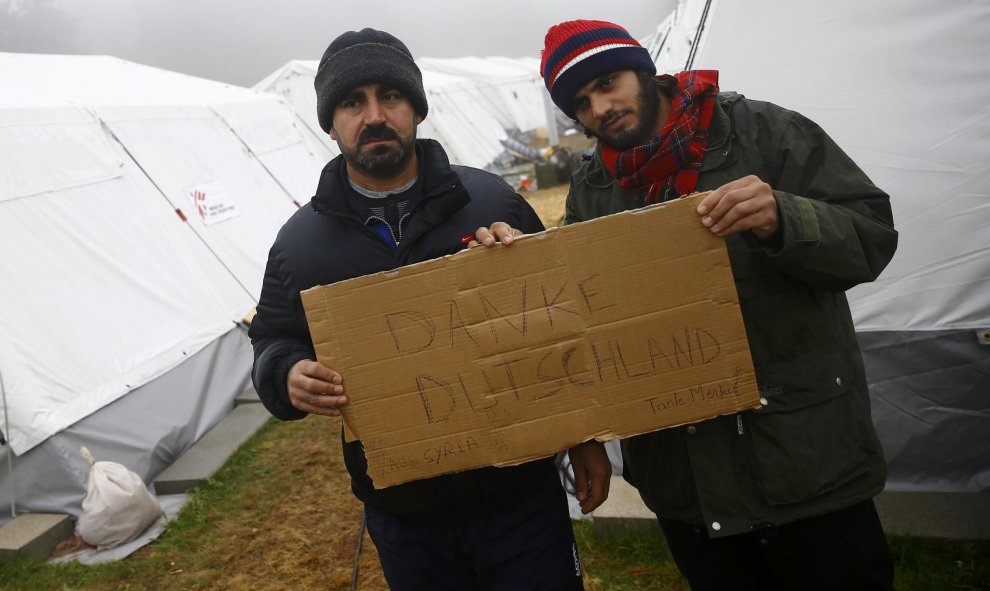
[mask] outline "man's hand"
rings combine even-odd
[[[488,247],[492,247],[501,242],[507,246],[512,244],[514,238],[523,234],[520,230],[515,229],[505,222],[495,222],[488,228],[480,227],[476,230],[475,239],[468,243],[470,247],[481,245]]]
[[[776,234],[779,228],[778,207],[771,187],[757,177],[751,175],[726,184],[713,191],[701,201],[697,208],[697,213],[702,216],[702,223],[718,236],[723,237],[750,230],[761,240],[768,240]]]
[[[569,457],[575,480],[575,496],[579,503],[583,514],[589,513],[602,504],[608,497],[612,467],[603,444],[595,440],[591,440],[573,447],[568,450]]]
[[[289,372],[287,381],[289,398],[293,406],[299,410],[310,413],[336,417],[341,415],[339,407],[347,403],[347,399],[342,386],[342,377],[338,373],[315,361],[309,360],[301,360],[292,366]]]

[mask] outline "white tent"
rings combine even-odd
[[[990,4],[971,0],[942,6],[919,0],[864,2],[849,0],[813,4],[770,0],[683,0],[647,43],[661,71],[719,69],[721,88],[797,110],[818,122],[891,197],[895,223],[900,233],[898,252],[878,281],[855,288],[848,295],[866,360],[876,423],[887,454],[890,490],[976,492],[990,489],[990,227],[990,61]]]
[[[470,56],[459,58],[420,58],[417,62],[421,68],[467,79],[474,83],[470,94],[462,100],[468,100],[481,106],[495,117],[505,130],[531,131],[546,126],[545,96],[546,92],[543,79],[539,74],[539,58],[476,57]]]
[[[327,160],[339,154],[336,144],[320,127],[317,118],[316,98],[314,86],[314,81],[319,62],[315,60],[292,60],[253,86],[256,91],[272,93],[280,96],[293,111],[297,120],[301,122],[305,130],[307,142],[320,146],[328,155]]]
[[[545,91],[538,73],[538,60],[499,58],[470,58],[440,59],[423,58],[416,61],[422,72],[430,112],[418,129],[418,137],[437,139],[445,148],[452,163],[490,169],[505,152],[502,142],[514,131],[529,131],[546,125]],[[319,126],[316,116],[315,92],[313,84],[318,64],[316,60],[295,60],[285,65],[255,85],[254,89],[280,95],[290,104],[313,138],[334,154],[338,152],[335,144]]]
[[[284,220],[311,196],[326,153],[312,153],[290,111],[277,97],[106,57],[0,54],[0,162],[0,336],[0,428],[6,440],[0,460],[0,506],[21,511],[79,513],[88,467],[77,454],[85,444],[97,459],[121,462],[149,482],[232,408],[233,398],[247,386],[252,357],[241,321],[257,302],[269,246]]]
[[[453,163],[483,168],[491,166],[505,150],[501,142],[507,135],[495,117],[478,103],[469,99],[476,91],[475,85],[468,79],[424,69],[422,73],[429,107],[428,117],[419,125],[420,136],[436,139],[443,145]]]

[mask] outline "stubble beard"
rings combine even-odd
[[[338,147],[348,164],[363,174],[378,179],[389,179],[398,175],[408,163],[414,153],[416,136],[414,127],[412,134],[407,138],[402,138],[393,130],[384,125],[378,127],[366,129],[359,138],[358,145],[353,149],[345,146],[338,142]],[[362,145],[373,139],[383,139],[396,140],[399,144],[398,148],[388,145],[376,145],[368,150],[362,151]]]
[[[661,101],[659,92],[651,85],[641,84],[637,97],[637,105],[640,118],[635,126],[612,137],[592,131],[585,126],[586,132],[595,137],[607,145],[619,151],[625,151],[645,144],[654,138],[654,131],[657,127]],[[601,127],[605,127],[611,120],[620,115],[620,113],[610,114],[602,120]]]

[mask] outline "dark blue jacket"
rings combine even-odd
[[[301,419],[307,414],[291,406],[287,392],[288,370],[301,359],[316,359],[300,296],[303,290],[452,254],[463,248],[461,237],[501,220],[528,233],[543,231],[543,225],[529,204],[496,175],[468,167],[451,166],[441,145],[432,140],[417,140],[423,194],[408,205],[401,243],[395,251],[372,229],[365,225],[365,216],[352,210],[343,157],[337,157],[325,166],[315,195],[309,204],[299,209],[282,227],[270,252],[260,300],[250,330],[255,356],[253,383],[267,409],[276,417],[285,420]],[[508,468],[487,468],[417,481],[375,491],[367,474],[366,458],[360,442],[344,443],[344,455],[355,495],[363,501],[388,511],[403,513],[467,506],[505,498],[505,494],[537,482],[552,483],[557,478],[550,458]]]

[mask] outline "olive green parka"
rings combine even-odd
[[[782,231],[772,244],[762,244],[749,232],[728,237],[726,243],[764,408],[634,437],[622,442],[625,478],[638,489],[646,504],[661,517],[704,525],[712,537],[731,535],[838,510],[874,496],[885,485],[885,460],[871,420],[869,396],[862,359],[844,291],[856,285],[876,279],[894,254],[897,241],[888,198],[819,126],[798,113],[733,93],[719,93],[696,191],[708,191],[746,175],[755,175],[773,187]],[[574,223],[643,206],[643,195],[620,189],[596,153],[572,176],[564,223]],[[663,249],[663,236],[658,237],[656,248]]]

